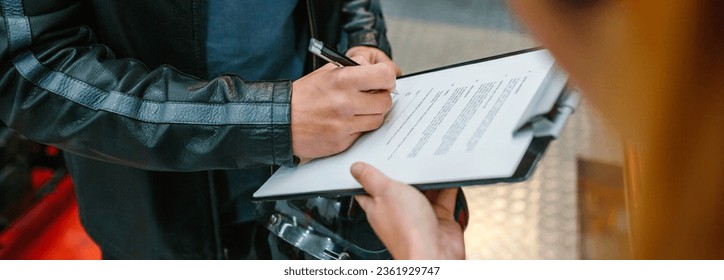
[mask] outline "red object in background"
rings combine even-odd
[[[100,259],[101,255],[99,248],[88,236],[79,221],[78,209],[71,178],[66,174],[58,183],[54,190],[41,198],[25,213],[16,219],[4,230],[0,234],[0,259],[22,259],[26,260],[55,259]],[[53,170],[42,168],[34,168],[32,172],[32,183],[35,190],[53,178]]]

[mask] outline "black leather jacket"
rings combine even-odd
[[[206,170],[234,169],[266,165],[293,165],[290,131],[290,107],[291,81],[246,81],[235,75],[205,78],[205,1],[197,0],[52,0],[1,0],[2,20],[0,27],[0,120],[30,139],[62,148],[66,153],[66,160],[76,185],[82,221],[88,232],[105,251],[122,258],[222,258],[219,236],[219,220],[214,172]],[[346,43],[342,48],[360,45],[376,46],[390,54],[378,2],[371,0],[338,1],[334,0],[301,0],[299,7],[299,25],[308,27],[307,34],[333,44]],[[321,65],[320,61],[309,56],[305,70],[309,71]]]

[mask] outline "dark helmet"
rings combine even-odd
[[[268,241],[271,259],[371,259],[375,260],[390,259],[391,255],[373,231],[367,220],[364,212],[353,197],[340,197],[336,198],[316,197],[315,198],[295,200],[280,200],[272,202],[257,203],[257,217],[260,223],[270,231]],[[455,217],[463,229],[467,226],[468,218],[468,210],[464,193],[460,190],[457,197]]]

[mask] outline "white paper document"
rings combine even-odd
[[[527,116],[532,102],[541,100],[540,94],[554,68],[554,61],[545,50],[536,50],[510,56],[399,78],[396,86],[398,94],[394,98],[394,105],[382,127],[361,137],[347,150],[334,156],[318,159],[294,168],[282,167],[254,194],[254,198],[279,197],[302,194],[333,194],[338,191],[359,191],[361,187],[350,174],[350,167],[354,162],[363,161],[375,166],[392,178],[410,184],[422,184],[510,177],[514,172],[534,136],[530,129],[518,130],[522,118]]]

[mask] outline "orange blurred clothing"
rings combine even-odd
[[[629,218],[632,256],[643,259],[724,259],[724,52],[724,16],[724,2],[719,0],[669,1],[636,1],[599,0],[595,1],[527,1],[515,0],[510,2],[520,18],[544,46],[548,48],[589,100],[622,135],[626,148],[627,209]]]
[[[625,71],[620,94],[638,96],[630,99],[628,115],[612,116],[614,122],[627,122],[630,117],[638,120],[625,135],[627,196],[633,256],[637,258],[696,259],[724,259],[724,57],[721,51],[724,47],[722,36],[722,1],[679,1],[675,3],[645,2],[626,3],[631,12],[628,16],[632,27],[626,35],[630,45],[623,45],[622,50],[628,59],[634,60]]]

